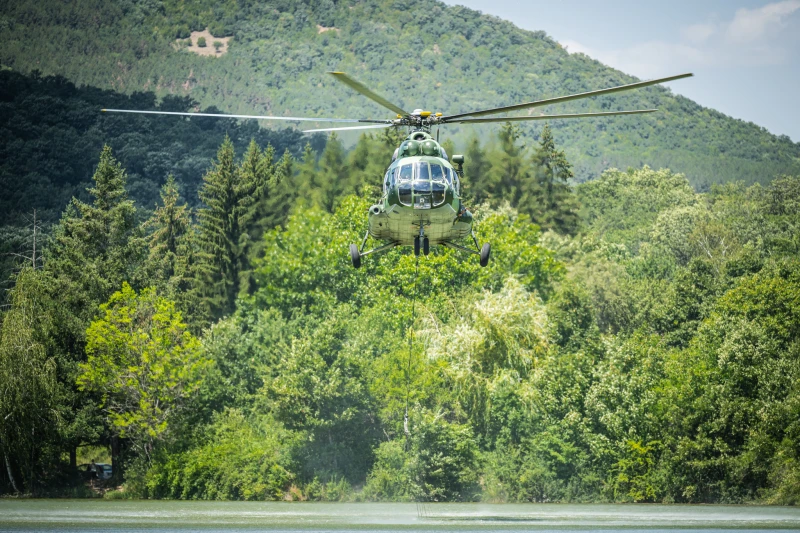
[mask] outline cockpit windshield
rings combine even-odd
[[[448,170],[439,164],[421,161],[400,166],[396,171],[399,199],[402,204],[420,209],[425,209],[443,204],[445,200],[445,196],[448,185],[452,183],[449,177]]]

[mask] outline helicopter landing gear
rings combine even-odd
[[[480,254],[480,267],[486,267],[488,263],[490,255],[491,247],[489,243],[485,243],[481,249]]]
[[[365,235],[360,248],[355,244],[350,244],[350,256],[354,268],[358,269],[361,265],[361,258],[374,253],[379,253],[397,246],[401,243],[395,242],[390,242],[367,251],[363,251],[370,233],[368,231]]]
[[[361,254],[356,244],[350,244],[350,254],[353,267],[357,269],[360,268],[361,262]]]
[[[482,248],[479,245],[476,237],[473,232],[471,236],[475,245],[476,249],[469,248],[450,242],[445,242],[441,243],[446,247],[468,253],[479,255],[480,259],[480,267],[486,267],[490,258],[491,246],[489,243],[485,243]]]
[[[424,223],[420,222],[419,235],[414,238],[414,253],[417,258],[420,254],[420,250],[426,257],[429,253],[430,249],[430,245],[428,237],[424,233]]]
[[[414,252],[415,256],[419,256],[421,250],[423,255],[427,256],[430,251],[430,244],[427,236],[422,237],[418,236],[414,238]]]

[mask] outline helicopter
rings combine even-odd
[[[363,257],[399,246],[413,246],[415,256],[428,255],[431,246],[439,245],[478,256],[481,267],[487,266],[491,252],[490,242],[480,245],[473,229],[473,214],[464,206],[460,193],[460,182],[463,178],[464,155],[450,156],[431,134],[432,128],[450,124],[471,124],[602,117],[654,113],[659,109],[648,109],[564,114],[487,117],[494,115],[556,104],[645,87],[691,77],[692,72],[581,93],[529,102],[450,115],[418,109],[409,112],[387,100],[343,72],[329,72],[335,79],[394,113],[396,117],[391,119],[318,118],[110,109],[102,109],[101,112],[110,112],[308,122],[358,123],[362,125],[303,130],[308,133],[385,128],[407,128],[408,135],[394,152],[391,162],[383,178],[383,192],[380,201],[368,209],[368,228],[360,246],[352,243],[349,248],[353,268],[360,268]],[[369,237],[383,243],[369,250],[364,250]],[[460,244],[467,237],[471,238],[474,249]]]

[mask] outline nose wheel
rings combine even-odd
[[[430,251],[430,245],[429,240],[427,236],[422,237],[418,236],[414,238],[414,252],[415,256],[419,256],[421,251],[426,257]]]
[[[419,228],[419,235],[414,238],[414,252],[415,256],[419,256],[421,251],[426,257],[429,253],[430,249],[430,245],[428,237],[424,233],[424,222],[420,221]]]

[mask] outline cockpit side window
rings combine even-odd
[[[460,195],[460,184],[459,180],[458,175],[453,169],[446,169],[448,170],[448,174],[450,178],[454,188],[456,195]]]
[[[395,169],[389,169],[385,175],[384,184],[384,195],[388,194],[388,191],[392,188],[394,180],[394,175]]]

